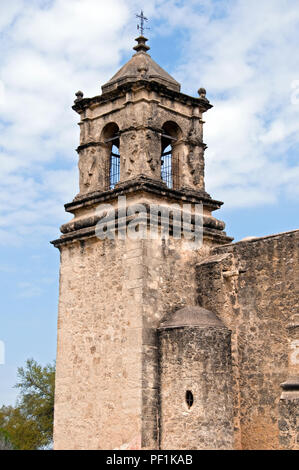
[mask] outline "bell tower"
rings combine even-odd
[[[204,169],[203,114],[212,107],[203,88],[199,88],[199,97],[193,97],[182,94],[180,84],[156,63],[150,56],[146,38],[142,35],[137,38],[133,57],[102,88],[102,94],[86,99],[82,92],[77,92],[73,108],[80,117],[80,144],[77,150],[79,157],[80,189],[73,201],[65,205],[65,210],[73,215],[73,219],[61,227],[62,237],[52,242],[60,251],[61,260],[54,435],[55,449],[159,449],[163,441],[160,368],[159,329],[169,316],[180,309],[197,303],[195,267],[213,246],[228,243],[232,240],[224,233],[225,224],[213,217],[212,212],[220,208],[222,203],[213,199],[205,190]],[[191,208],[191,226],[194,222],[194,206],[202,206],[202,243],[195,249],[190,250],[184,237],[174,237],[177,219],[174,215],[170,218],[168,236],[149,237],[149,216],[152,206],[174,206],[183,217],[185,203]],[[98,237],[97,227],[105,215],[98,209],[108,205],[120,216],[119,198],[126,199],[127,207],[118,222],[111,218],[116,237]],[[143,218],[146,236],[126,237],[124,233],[136,212],[140,214],[140,205],[146,209]],[[159,212],[156,219],[159,226],[163,217]]]

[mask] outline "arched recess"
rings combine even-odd
[[[179,187],[179,156],[178,149],[177,145],[182,135],[182,132],[180,128],[175,122],[171,121],[166,121],[162,127],[161,150],[162,148],[161,159],[161,178],[166,184],[169,188],[173,188],[175,189]]]
[[[108,123],[104,128],[101,136],[101,140],[105,146],[106,150],[106,158],[105,181],[105,189],[114,189],[115,185],[119,182],[120,178],[120,155],[119,148],[120,144],[119,135],[119,126],[115,123]]]

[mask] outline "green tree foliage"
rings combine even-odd
[[[0,425],[3,431],[5,431],[9,437],[9,441],[15,449],[26,450],[33,450],[38,448],[43,445],[43,441],[40,438],[39,430],[37,424],[32,420],[27,418],[20,408],[16,407],[2,407],[0,410]]]
[[[53,435],[54,397],[55,373],[55,365],[40,366],[35,360],[27,360],[25,368],[18,368],[18,382],[16,386],[20,391],[16,407],[2,407],[0,410],[0,430],[6,432],[12,445],[16,448],[22,450],[32,450],[44,448],[50,445],[52,441]]]
[[[12,444],[9,436],[7,432],[3,430],[0,430],[0,451],[7,450],[14,450],[14,446]]]

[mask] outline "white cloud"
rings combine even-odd
[[[43,292],[43,290],[34,283],[35,284],[28,282],[22,282],[18,284],[19,291],[18,296],[18,297],[23,298],[28,298],[39,297]]]
[[[100,93],[100,85],[112,76],[118,66],[122,50],[129,44],[123,31],[128,17],[128,8],[123,0],[100,1],[96,0],[56,0],[47,2],[36,0],[32,2],[12,2],[14,6],[0,7],[1,16],[0,25],[4,36],[0,68],[0,175],[1,179],[0,200],[0,242],[5,244],[20,241],[31,231],[35,234],[51,224],[56,225],[57,235],[60,222],[69,217],[64,214],[63,204],[71,200],[78,190],[77,157],[75,150],[79,140],[79,130],[76,124],[78,117],[71,109],[75,91],[82,88],[88,96]]]
[[[5,2],[1,2],[0,5],[0,29],[1,31],[5,30],[8,26],[10,26],[16,17],[22,10],[23,7],[24,9],[25,4],[24,0],[11,0],[13,1]]]
[[[290,0],[281,1],[277,0],[249,1],[240,0],[235,2],[225,2],[232,7],[226,10],[225,18],[207,19],[193,13],[186,17],[185,21],[190,20],[191,29],[189,47],[186,51],[185,63],[177,69],[181,81],[186,84],[189,92],[195,93],[196,87],[205,86],[215,108],[206,114],[205,139],[209,147],[206,155],[207,179],[207,188],[214,197],[222,199],[229,207],[252,206],[277,202],[281,194],[289,198],[298,198],[298,191],[290,191],[290,185],[294,184],[294,175],[298,168],[298,158],[294,166],[293,157],[295,147],[298,152],[299,130],[299,107],[292,104],[299,91],[294,86],[299,78],[298,38],[299,12],[296,4]],[[218,2],[201,2],[211,8],[217,8]]]
[[[5,96],[5,89],[4,84],[1,80],[0,83],[0,106],[4,104]]]

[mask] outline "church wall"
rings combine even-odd
[[[286,327],[292,316],[298,312],[298,261],[299,231],[287,233],[215,248],[212,252],[211,256],[197,266],[198,300],[200,305],[215,312],[232,332],[232,347],[234,378],[236,447],[246,449],[276,449],[280,448],[278,426],[278,408],[281,391],[280,384],[287,378],[288,358],[288,340]]]
[[[134,242],[132,246],[130,241],[107,240],[103,241],[94,238],[80,242],[75,242],[61,247],[60,293],[59,311],[54,435],[55,449],[115,449],[123,445],[132,448],[139,448],[141,439],[141,410],[142,404],[141,387],[142,365],[142,273],[144,268],[142,262],[142,251]]]
[[[199,258],[208,252],[206,247],[201,255],[194,251],[185,250],[183,240],[108,240],[102,241],[94,238],[79,242],[75,242],[61,247],[60,298],[59,307],[54,436],[56,449],[74,449],[159,448],[159,404],[158,349],[157,328],[164,317],[172,311],[189,304],[194,304],[196,296],[195,266]]]
[[[86,99],[81,91],[77,92],[73,108],[80,116],[79,174],[80,193],[64,208],[75,217],[61,227],[61,238],[52,242],[60,250],[61,256],[56,387],[55,400],[54,435],[55,449],[158,449],[163,441],[160,414],[160,397],[171,390],[159,380],[159,366],[162,360],[157,331],[162,321],[182,307],[197,304],[196,264],[207,256],[212,246],[231,240],[224,231],[224,224],[211,216],[212,212],[220,208],[222,203],[214,200],[205,192],[204,173],[203,113],[212,107],[206,97],[206,91],[201,88],[197,99],[180,93],[180,85],[150,59],[144,37],[138,37],[133,58],[102,88],[102,94]],[[100,216],[95,207],[108,203],[116,207],[118,196],[126,196],[129,203],[146,203],[147,211],[150,204],[203,204],[204,246],[198,251],[190,250],[184,240],[174,240],[171,227],[169,239],[101,240],[95,237],[95,228]],[[161,152],[171,146],[171,189],[162,181],[161,170]],[[113,190],[110,172],[112,150],[119,155],[120,174],[116,173],[117,181]],[[208,343],[211,348],[213,338],[222,347],[228,340],[228,329],[224,333],[217,332]],[[229,386],[230,374],[222,374],[216,387]],[[176,444],[180,427],[174,431],[172,445]],[[126,224],[133,222],[130,210],[126,216]],[[166,445],[171,445],[171,437],[164,435]],[[228,358],[229,349],[223,348],[223,358]],[[125,217],[120,211],[119,228]],[[228,414],[232,410],[221,401]],[[217,438],[220,448],[227,445]],[[192,358],[196,351],[195,343],[191,353]],[[216,378],[211,371],[210,381]]]

